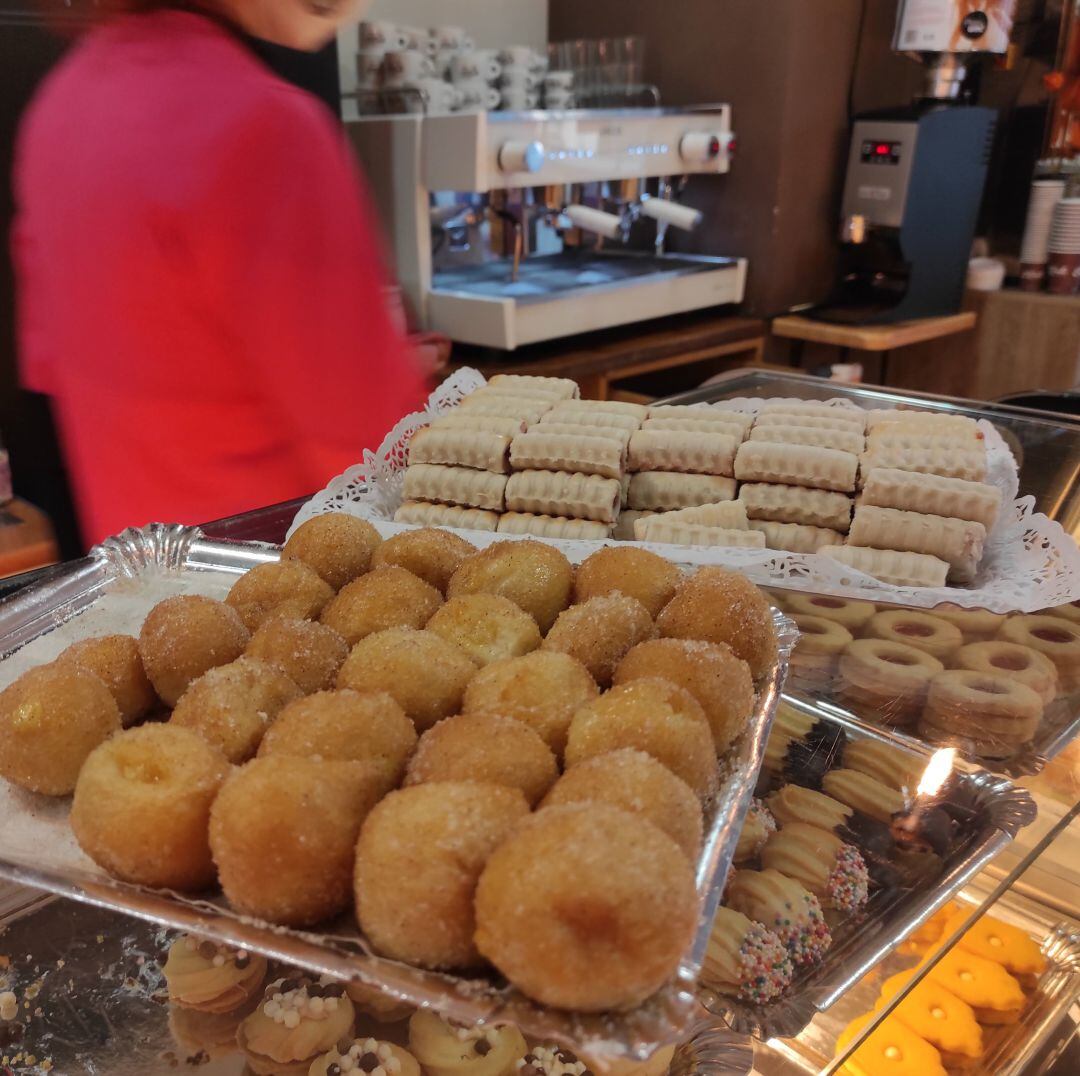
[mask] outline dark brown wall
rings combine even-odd
[[[848,129],[847,98],[859,20],[860,0],[679,0],[665,5],[649,0],[549,0],[551,40],[623,33],[646,37],[645,78],[659,86],[664,105],[731,102],[739,154],[728,177],[697,177],[689,187],[685,200],[705,210],[706,221],[684,248],[708,253],[745,255],[751,260],[746,309],[755,314],[771,314],[821,297],[832,276],[840,176]],[[871,8],[887,0],[866,0]]]

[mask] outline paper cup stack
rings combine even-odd
[[[1052,179],[1033,180],[1020,255],[1020,267],[1021,289],[1031,291],[1040,291],[1045,278],[1050,230],[1055,207],[1064,194],[1065,185],[1064,180]]]
[[[1062,198],[1054,208],[1048,244],[1047,274],[1049,292],[1057,294],[1076,294],[1080,289],[1080,198]]]

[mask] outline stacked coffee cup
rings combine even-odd
[[[500,92],[495,85],[502,71],[498,50],[476,48],[471,41],[467,41],[468,47],[439,51],[441,72],[448,78],[458,92],[460,100],[457,107],[464,111],[483,111],[497,109],[500,103]]]
[[[1051,225],[1055,207],[1064,194],[1066,181],[1060,179],[1035,179],[1032,184],[1020,253],[1020,288],[1029,291],[1038,291],[1042,288],[1046,273]]]
[[[1048,243],[1047,274],[1047,290],[1056,294],[1080,294],[1080,196],[1060,199],[1054,207]]]
[[[502,49],[498,55],[502,66],[498,81],[501,107],[506,110],[517,111],[534,109],[540,106],[542,82],[547,65],[547,57],[529,46],[513,44]]]

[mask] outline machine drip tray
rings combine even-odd
[[[682,255],[657,255],[653,253],[578,251],[528,257],[521,262],[518,281],[511,280],[510,265],[504,260],[435,272],[432,284],[434,291],[466,294],[493,299],[521,302],[539,302],[598,287],[618,287],[737,267],[736,259]]]

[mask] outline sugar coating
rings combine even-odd
[[[560,614],[543,643],[543,649],[566,653],[580,660],[600,686],[609,685],[616,666],[631,647],[655,636],[655,627],[647,609],[636,599],[621,593],[608,593],[570,607]]]
[[[306,694],[332,687],[337,674],[349,651],[348,643],[332,628],[314,621],[275,617],[263,624],[254,634],[245,652],[246,656],[256,658],[278,667]]]
[[[444,594],[451,577],[464,560],[477,551],[475,546],[463,538],[446,530],[429,527],[424,527],[392,536],[377,548],[371,558],[372,567],[377,568],[393,564],[406,569]]]
[[[285,615],[304,619],[317,617],[334,595],[334,589],[319,576],[315,570],[301,561],[285,559],[279,562],[261,564],[249,570],[237,580],[226,597],[226,602],[237,610],[249,631],[253,632],[273,615]]]
[[[368,570],[373,552],[381,542],[381,537],[373,525],[367,521],[345,513],[328,513],[314,517],[301,525],[283,546],[282,560],[296,559],[313,568],[334,590],[340,590],[344,585]]]
[[[368,573],[348,584],[328,603],[321,616],[321,622],[336,631],[352,646],[370,634],[396,627],[422,628],[443,602],[442,595],[437,589],[398,565],[388,565]]]

